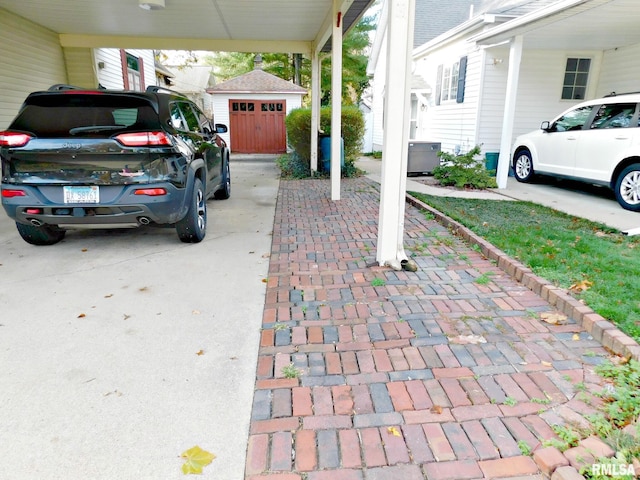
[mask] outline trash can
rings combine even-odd
[[[496,174],[498,163],[499,156],[499,152],[489,152],[485,153],[485,164],[486,170],[491,171],[493,171],[493,176],[497,175]]]
[[[320,141],[320,155],[322,162],[323,170],[330,173],[331,159],[331,137],[327,135],[323,135],[319,137]],[[344,141],[342,137],[340,139],[341,163],[340,161],[341,169],[344,167],[345,158],[344,151]]]

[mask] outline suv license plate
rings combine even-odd
[[[94,203],[99,203],[99,186],[63,186],[64,199],[64,203],[67,204]]]

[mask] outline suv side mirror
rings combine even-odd
[[[223,124],[220,124],[216,123],[215,126],[216,133],[220,134],[222,133],[226,133],[228,130],[227,126]]]
[[[543,121],[540,128],[544,131],[548,132],[551,131],[550,124],[550,122],[548,121]]]

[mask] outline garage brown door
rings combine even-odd
[[[286,105],[285,100],[271,100],[267,101],[255,100],[230,100],[229,106],[230,114],[230,128],[231,150],[238,153],[286,153],[286,131],[285,127]]]

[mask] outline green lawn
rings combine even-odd
[[[621,330],[640,341],[640,236],[625,236],[606,226],[562,213],[530,202],[482,200],[431,196],[417,193],[411,193],[417,198],[464,225],[512,257],[527,265],[538,275],[567,290],[573,285],[580,284],[590,288],[574,295],[582,300],[596,312],[619,326]]]

